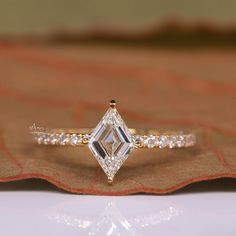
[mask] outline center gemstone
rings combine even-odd
[[[105,173],[109,179],[113,179],[113,178],[126,159],[133,148],[132,137],[130,132],[118,112],[116,108],[109,108],[104,116],[97,126],[93,131],[90,138],[89,147]]]
[[[118,135],[114,129],[110,126],[107,126],[107,134],[106,131],[103,133],[106,133],[106,136],[101,140],[101,144],[102,144],[104,148],[107,152],[109,156],[114,156],[115,152],[120,145],[121,143]]]

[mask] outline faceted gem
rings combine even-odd
[[[183,135],[179,135],[177,138],[176,145],[177,143],[177,147],[183,147],[185,144],[184,136]]]
[[[168,140],[167,136],[163,135],[162,134],[159,138],[158,142],[159,148],[163,148],[167,146],[168,144]]]
[[[44,144],[48,144],[50,140],[50,135],[47,133],[46,133],[42,135],[42,141]]]
[[[72,134],[70,138],[70,143],[73,145],[77,145],[77,144],[79,140],[78,136],[76,134]]]
[[[68,138],[66,134],[62,133],[61,132],[59,140],[61,145],[65,145],[68,141]]]
[[[56,134],[51,134],[50,137],[50,143],[54,145],[55,144],[58,142],[58,135]]]
[[[168,142],[169,148],[174,148],[176,144],[177,140],[177,137],[174,135],[173,135],[169,137],[169,144]]]
[[[129,154],[133,148],[133,144],[131,134],[118,112],[115,108],[109,108],[104,116],[97,126],[93,131],[91,135],[89,143],[89,147],[92,152],[106,174],[108,178],[113,179],[116,173],[127,158]]]
[[[149,136],[148,136],[144,142],[147,147],[150,148],[154,148],[156,144],[157,141],[155,136],[151,135]]]

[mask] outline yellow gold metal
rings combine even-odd
[[[112,185],[113,183],[113,178],[109,177],[108,178],[107,180],[109,185]]]
[[[82,135],[82,141],[83,139],[82,144],[87,145],[89,142],[89,137],[85,137],[85,135]]]

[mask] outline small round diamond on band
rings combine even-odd
[[[101,120],[94,129],[81,128],[79,129],[50,129],[36,126],[35,124],[30,127],[30,132],[38,144],[51,145],[58,145],[83,146],[87,146],[91,151],[103,170],[107,177],[109,185],[111,184],[117,172],[126,160],[131,152],[135,149],[140,148],[156,149],[171,148],[169,149],[177,148],[190,147],[196,144],[196,135],[191,133],[186,134],[181,131],[179,132],[171,132],[161,133],[156,130],[152,130],[144,132],[143,130],[129,129],[121,117],[116,107],[116,102],[112,100],[109,108]]]

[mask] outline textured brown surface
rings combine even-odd
[[[82,193],[120,195],[139,192],[158,193],[165,193],[173,191],[193,182],[224,177],[236,178],[236,92],[235,69],[236,53],[231,51],[169,51],[119,48],[85,47],[24,47],[20,45],[0,44],[0,127],[1,131],[0,140],[0,182],[31,178],[40,178],[45,179],[59,187],[68,191]],[[113,98],[118,101],[118,108],[129,127],[150,128],[156,128],[160,130],[181,129],[188,131],[194,130],[198,136],[198,145],[193,148],[177,150],[142,150],[134,151],[116,176],[114,186],[108,186],[104,174],[87,148],[69,147],[45,147],[33,145],[28,134],[28,126],[35,122],[43,126],[56,127],[94,127],[107,108],[107,102]]]

